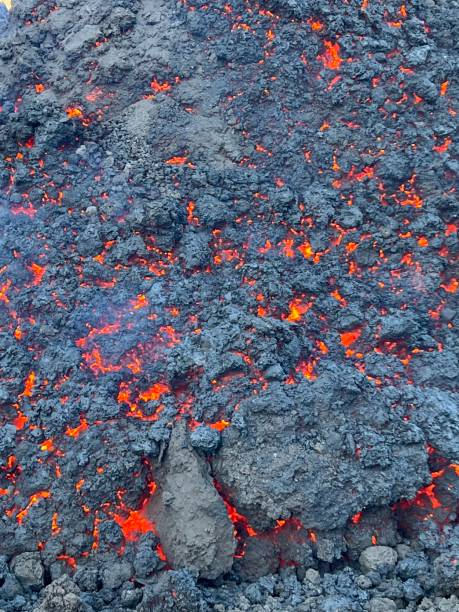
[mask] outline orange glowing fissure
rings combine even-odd
[[[122,501],[120,509],[124,512],[121,514],[114,513],[113,518],[120,527],[126,542],[132,542],[136,541],[144,534],[152,532],[156,535],[156,528],[154,523],[146,516],[146,507],[150,498],[156,492],[156,484],[151,482],[149,488],[150,497],[146,497],[139,510],[133,510],[126,508]],[[161,561],[167,562],[167,558],[161,544],[156,545],[156,553]],[[98,533],[94,543],[96,549],[98,545]],[[121,500],[123,491],[118,491]],[[94,529],[97,530],[97,524]]]
[[[44,275],[46,271],[45,267],[35,263],[32,263],[29,268],[33,275],[33,277],[32,286],[36,286],[40,284]]]
[[[150,84],[150,86],[155,92],[159,93],[163,93],[170,90],[171,89],[171,85],[169,83],[165,82],[161,83],[155,79],[153,79]]]
[[[168,165],[184,165],[187,161],[188,157],[186,156],[173,156],[164,162]]]
[[[313,31],[321,31],[324,27],[324,23],[317,19],[309,18],[307,21],[308,25],[310,26]]]
[[[170,388],[167,384],[163,383],[156,383],[144,391],[139,394],[139,399],[143,401],[155,401],[159,400],[162,395],[166,393],[170,392]]]
[[[236,528],[236,533],[239,533],[239,529],[240,530],[244,531],[247,536],[252,537],[256,536],[257,532],[251,527],[247,518],[243,515],[239,513],[235,506],[230,503],[226,497],[223,492],[222,486],[214,479],[214,485],[217,491],[221,497],[223,501],[229,518]]]
[[[446,292],[451,293],[456,293],[459,287],[459,282],[456,278],[452,278],[447,282],[443,284],[441,284],[441,286]]]
[[[18,397],[29,397],[32,395],[33,389],[35,382],[35,372],[31,371],[33,372],[30,372],[25,382],[24,390],[20,396]]]
[[[344,347],[348,347],[355,343],[357,341],[361,334],[361,330],[360,328],[356,328],[356,329],[349,331],[341,333],[340,336],[341,342]]]
[[[287,317],[285,317],[287,321],[292,322],[296,322],[301,320],[304,314],[305,314],[309,311],[313,304],[312,302],[308,302],[304,303],[301,299],[296,298],[290,302],[289,307],[290,311]]]
[[[138,540],[140,535],[151,532],[155,532],[155,526],[145,515],[144,508],[137,510],[130,510],[125,518],[115,513],[114,518],[115,522],[120,526],[126,541],[131,542]]]
[[[310,358],[309,360],[305,361],[301,361],[296,368],[306,379],[311,380],[317,380],[317,375],[314,370],[314,369],[319,359]]]
[[[56,557],[57,560],[61,560],[65,562],[70,567],[75,570],[77,567],[76,559],[73,557],[65,554],[61,554]]]
[[[318,58],[323,64],[325,68],[332,70],[336,70],[340,69],[343,60],[340,55],[340,47],[337,42],[333,43],[331,41],[325,40],[324,43],[325,50],[323,54],[318,56]]]
[[[83,113],[81,109],[77,107],[67,107],[66,112],[67,116],[70,118],[79,118],[83,117]]]
[[[80,425],[74,428],[67,427],[66,432],[65,430],[65,435],[76,438],[77,437],[83,432],[87,430],[89,426],[86,419],[82,417],[80,419]]]
[[[120,330],[120,323],[110,324],[105,326],[101,328],[92,328],[87,336],[76,340],[75,343],[78,347],[85,347],[87,344],[89,339],[99,335],[106,335],[115,333]]]
[[[29,498],[29,502],[23,510],[16,514],[16,519],[19,525],[21,525],[24,519],[27,515],[31,507],[38,503],[42,499],[46,499],[51,497],[51,492],[44,490],[46,491],[39,491],[35,493]]]

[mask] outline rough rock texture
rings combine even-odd
[[[164,462],[156,472],[157,493],[152,499],[147,508],[147,512],[154,522],[165,552],[173,567],[190,569],[197,572],[201,578],[215,579],[231,569],[236,543],[233,534],[233,527],[228,517],[223,501],[213,486],[208,465],[191,449],[185,427],[181,426],[174,429]]]
[[[433,447],[443,456],[447,457],[455,463],[459,463],[459,397],[457,393],[453,394],[437,389],[430,389],[420,394],[419,407],[413,414],[413,420],[425,433]]]
[[[85,605],[79,597],[80,591],[68,576],[64,575],[47,586],[43,591],[40,602],[34,610],[34,612],[90,612],[91,608]]]
[[[370,612],[394,612],[397,610],[397,606],[395,602],[387,598],[381,598],[377,597],[370,600],[370,609],[369,607]]]
[[[359,562],[363,570],[368,572],[371,571],[381,571],[393,569],[397,561],[397,553],[392,548],[385,546],[372,546],[364,550],[359,557]]]
[[[26,552],[16,556],[13,560],[11,566],[22,587],[26,589],[39,590],[44,586],[44,568],[42,564],[40,554],[36,552]]]
[[[269,391],[240,403],[238,418],[244,420],[244,426],[223,431],[223,447],[213,463],[214,474],[232,500],[237,502],[239,510],[248,517],[256,528],[267,530],[275,519],[299,516],[304,524],[317,529],[331,529],[343,526],[353,513],[384,498],[387,503],[394,501],[409,488],[413,494],[428,477],[421,431],[413,424],[404,422],[385,405],[379,396],[364,388],[352,372],[343,368],[338,372],[324,372],[322,378],[310,385],[297,387],[294,400],[274,383]],[[365,450],[357,462],[354,448],[365,447],[371,439],[371,448]],[[245,486],[250,474],[251,487]],[[340,504],[333,504],[332,499],[340,499]],[[275,480],[269,476],[276,473]]]

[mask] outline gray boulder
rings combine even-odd
[[[64,575],[55,580],[44,589],[42,593],[42,598],[38,606],[34,608],[34,612],[91,612],[92,608],[83,602],[80,597],[80,590],[67,575]]]
[[[395,550],[386,546],[370,546],[362,552],[359,558],[359,562],[364,572],[376,571],[378,572],[393,568],[397,562],[398,556]]]
[[[26,552],[16,556],[13,560],[11,566],[15,575],[24,589],[39,590],[44,586],[44,568],[41,562],[41,558],[39,552]]]
[[[174,568],[192,568],[203,578],[214,579],[231,569],[236,545],[233,533],[233,526],[228,517],[224,503],[214,487],[210,476],[208,464],[192,450],[189,443],[185,424],[181,424],[173,431],[165,462],[154,474],[158,489],[147,507],[147,512],[156,525],[157,532],[168,560]]]

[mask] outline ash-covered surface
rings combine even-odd
[[[320,3],[301,0],[202,2],[195,0],[19,0],[9,16],[0,5],[0,347],[0,610],[31,610],[320,611],[458,610],[459,566],[459,443],[457,302],[458,286],[457,124],[459,4],[456,0],[326,0]]]

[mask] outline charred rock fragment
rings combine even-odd
[[[372,571],[378,571],[381,573],[394,567],[397,561],[397,553],[391,548],[383,546],[371,546],[362,552],[359,558],[359,562],[363,570],[367,572]]]

